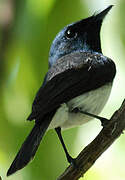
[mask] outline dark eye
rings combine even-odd
[[[65,35],[67,39],[76,38],[77,34],[78,33],[70,29],[68,29],[65,34]]]

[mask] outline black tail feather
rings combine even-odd
[[[11,165],[7,173],[7,177],[8,176],[14,173],[18,170],[21,169],[26,166],[29,162],[34,156],[37,150],[41,140],[42,140],[42,138],[45,133],[45,132],[49,125],[52,118],[51,114],[48,118],[44,119],[43,123],[41,125],[36,123],[29,135],[24,142],[21,147],[19,151]]]

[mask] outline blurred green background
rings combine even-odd
[[[0,96],[0,175],[3,180],[55,180],[66,167],[68,165],[62,148],[54,131],[52,130],[46,133],[36,155],[34,160],[26,167],[15,174],[7,178],[6,176],[6,172],[25,138],[33,126],[33,122],[27,122],[26,119],[31,110],[31,105],[34,98],[35,94],[42,83],[43,79],[48,67],[48,54],[51,43],[57,32],[66,25],[70,23],[81,19],[87,17],[95,12],[102,10],[111,4],[115,5],[104,20],[101,32],[102,47],[104,55],[108,56],[114,60],[117,66],[117,75],[115,79],[114,84],[110,98],[101,115],[108,118],[112,115],[115,110],[119,108],[125,96],[125,12],[125,0],[119,0],[57,0],[0,0]],[[108,179],[113,180],[125,180],[125,137],[123,134],[97,161],[94,165],[85,175],[83,179],[86,180],[104,180]],[[90,142],[91,142],[101,129],[100,123],[97,119],[78,128],[71,129],[63,132],[64,138],[70,152],[74,157]]]

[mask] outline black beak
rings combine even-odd
[[[74,25],[74,28],[82,30],[81,29],[83,28],[84,30],[85,26],[92,24],[90,23],[101,22],[102,22],[105,17],[110,10],[113,6],[114,5],[111,5],[106,8],[106,9],[99,13],[95,13],[91,16],[89,18],[83,19],[77,22],[72,24],[73,27]]]
[[[113,6],[114,5],[111,5],[109,6],[104,10],[98,14],[96,15],[94,15],[97,21],[98,20],[103,20],[107,14],[111,9]]]

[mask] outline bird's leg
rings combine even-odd
[[[100,120],[101,122],[101,124],[104,128],[108,123],[108,119],[105,118],[100,116],[89,113],[78,108],[75,108],[72,112],[78,113],[76,112],[78,112],[89,116]]]
[[[75,159],[70,156],[65,145],[61,132],[61,128],[60,127],[56,127],[58,128],[55,128],[55,130],[62,145],[66,155],[67,161],[75,167],[76,167]]]

